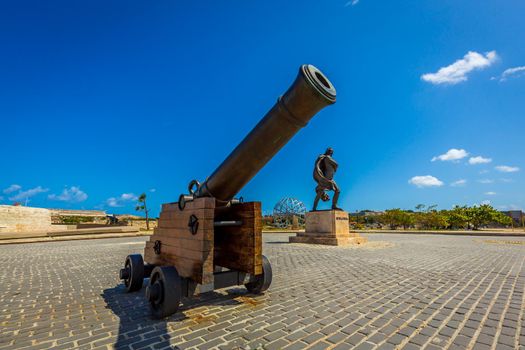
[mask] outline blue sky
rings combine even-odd
[[[0,203],[26,202],[31,206],[100,209],[118,213],[133,212],[136,194],[147,192],[153,214],[157,214],[161,203],[175,201],[191,179],[204,180],[261,118],[293,81],[301,64],[310,63],[320,68],[336,86],[338,102],[322,111],[240,192],[246,200],[261,200],[267,213],[282,196],[296,197],[310,206],[315,195],[312,168],[315,157],[330,145],[340,166],[335,178],[342,189],[341,206],[350,211],[363,209],[412,208],[419,203],[436,204],[441,208],[487,201],[501,209],[525,207],[524,195],[525,147],[525,26],[523,1],[412,1],[333,0],[292,2],[272,1],[187,2],[169,1],[20,1],[4,3],[0,12],[0,89],[1,147]]]

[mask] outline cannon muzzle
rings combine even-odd
[[[302,65],[299,70],[299,74],[292,85],[263,118],[212,174],[204,183],[200,184],[194,180],[190,183],[189,188],[190,195],[182,195],[179,199],[179,206],[184,206],[184,202],[198,197],[215,197],[218,205],[227,205],[235,196],[302,127],[306,126],[309,120],[320,110],[336,101],[336,89],[320,70],[311,65]]]

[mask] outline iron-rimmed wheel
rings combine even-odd
[[[124,268],[120,270],[120,279],[124,280],[127,292],[132,292],[140,290],[142,288],[144,276],[144,262],[141,254],[131,254],[126,257],[125,264]]]
[[[177,312],[180,304],[182,291],[181,290],[181,279],[175,267],[169,266],[158,266],[153,269],[150,277],[149,284],[146,289],[146,297],[149,302],[152,316],[153,317],[158,319],[166,317]]]
[[[251,282],[245,284],[245,286],[250,293],[259,294],[267,290],[272,282],[272,270],[270,262],[263,254],[262,259],[262,264],[263,272],[261,275],[255,276],[255,280]]]

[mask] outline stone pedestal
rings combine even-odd
[[[289,243],[308,243],[313,244],[336,245],[336,246],[345,245],[362,244],[367,242],[366,238],[360,236],[355,232],[350,232],[349,227],[349,217],[347,211],[330,210],[325,211],[315,211],[306,213],[306,229],[304,233],[300,232],[294,237],[289,238]]]

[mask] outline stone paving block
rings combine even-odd
[[[396,334],[390,337],[386,340],[388,344],[389,343],[394,345],[398,345],[402,343],[406,338],[406,337],[400,334]]]
[[[176,345],[174,346],[172,346],[169,340],[163,340],[165,341],[158,342],[152,345],[152,348],[155,349],[165,349],[169,348],[173,349],[177,349]]]
[[[285,340],[286,339],[292,342],[298,340],[303,339],[310,334],[308,333],[303,330],[298,330],[285,336]]]
[[[298,350],[305,349],[307,346],[307,344],[303,342],[298,341],[289,345],[282,349],[285,350]]]
[[[320,333],[324,334],[325,335],[329,335],[334,333],[340,331],[341,328],[338,326],[334,324],[327,326],[320,329]]]
[[[345,341],[347,343],[354,345],[354,346],[360,343],[365,337],[365,336],[359,333],[355,333],[355,334],[347,338]]]
[[[349,336],[342,332],[338,332],[330,336],[326,339],[327,341],[333,344],[339,344],[345,339]]]
[[[494,341],[494,336],[493,336],[489,334],[485,334],[481,333],[476,340],[476,343],[479,343],[491,346]]]
[[[446,326],[439,330],[438,334],[443,337],[452,337],[455,332],[455,329],[447,326]]]
[[[263,330],[258,330],[260,331],[250,332],[248,333],[243,336],[243,338],[249,341],[253,341],[254,340],[262,337],[267,334],[267,332]]]
[[[515,342],[515,338],[513,337],[501,334],[497,340],[497,343],[500,344],[511,346],[514,346]]]
[[[345,343],[341,343],[339,344],[333,348],[331,349],[334,350],[349,350],[353,349],[353,345],[352,345]]]
[[[384,343],[377,347],[377,350],[395,350],[396,348],[397,347],[393,344],[389,343]]]
[[[223,340],[219,338],[209,341],[207,341],[203,344],[198,346],[198,349],[201,350],[205,350],[216,349],[220,344],[224,343],[224,340]]]
[[[312,344],[320,339],[324,338],[325,336],[324,334],[317,332],[310,334],[301,340],[306,343],[308,344]]]
[[[195,347],[204,343],[204,340],[201,338],[195,338],[193,339],[177,345],[178,346],[183,349],[194,347]]]
[[[271,342],[278,339],[284,339],[288,334],[288,333],[281,330],[279,330],[272,332],[265,335],[264,334],[264,339],[269,342]]]
[[[420,350],[422,346],[412,343],[409,342],[404,346],[400,349],[407,350]]]
[[[286,340],[282,339],[278,339],[274,341],[264,345],[264,349],[267,350],[280,350],[284,348],[289,344]]]
[[[497,331],[497,329],[496,328],[483,326],[481,329],[481,334],[483,334],[489,336],[494,337]]]
[[[349,325],[349,326],[342,328],[341,331],[342,332],[346,334],[350,335],[357,332],[360,328],[358,326],[354,325]]]
[[[320,341],[309,347],[309,349],[316,350],[323,350],[328,349],[333,345],[324,341]]]
[[[511,346],[505,344],[497,343],[496,345],[496,349],[499,350],[510,350],[515,349],[515,345]],[[524,345],[523,347],[525,347]]]
[[[413,334],[414,334],[416,329],[408,326],[401,328],[397,333],[403,336],[409,337]]]
[[[375,346],[374,344],[367,342],[363,342],[355,347],[356,350],[370,350],[374,348]]]
[[[475,343],[473,348],[477,350],[487,350],[491,349],[491,346],[485,344],[483,343],[477,342]]]

